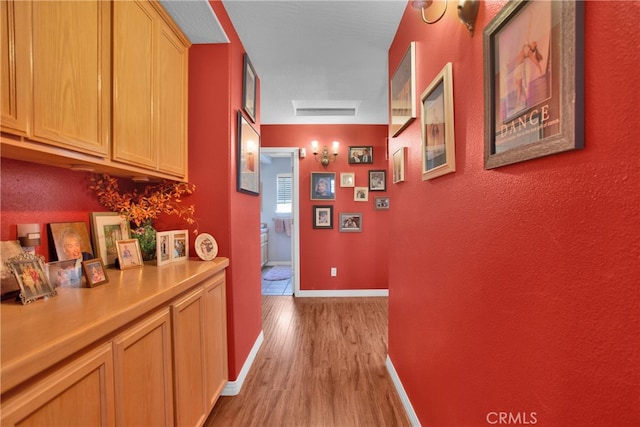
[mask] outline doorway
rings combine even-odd
[[[300,290],[299,275],[299,165],[298,148],[282,147],[261,148],[261,207],[262,285],[263,295],[295,295]]]

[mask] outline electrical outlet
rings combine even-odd
[[[337,275],[337,269],[336,267],[332,267],[331,270],[331,277],[336,277]]]

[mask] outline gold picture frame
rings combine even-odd
[[[137,239],[126,239],[117,241],[116,245],[118,257],[118,262],[120,270],[142,267],[143,265],[143,259],[141,253],[139,242]]]
[[[398,136],[416,117],[416,92],[415,94],[416,82],[415,62],[416,54],[416,42],[411,42],[400,63],[396,69],[390,81],[390,130],[393,137]]]

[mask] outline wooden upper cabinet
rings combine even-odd
[[[30,110],[29,101],[30,86],[29,55],[31,40],[29,20],[30,14],[30,3],[24,2],[0,1],[0,130],[23,136],[27,134],[27,118]]]
[[[114,52],[113,61],[113,160],[137,166],[152,168],[182,178],[186,178],[187,132],[187,108],[188,42],[183,36],[179,37],[167,22],[168,18],[158,3],[140,0],[123,2],[117,1],[113,3],[114,18],[113,33]]]
[[[110,40],[111,11],[109,2],[91,1],[36,1],[31,3],[32,13],[31,31],[32,37],[33,95],[31,139],[66,148],[76,149],[84,153],[106,157],[109,151],[111,59]]]

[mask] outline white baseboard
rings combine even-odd
[[[289,261],[268,261],[266,264],[266,266],[273,266],[284,265],[291,266],[293,262]]]
[[[388,289],[370,289],[366,290],[300,290],[294,293],[296,297],[388,297]]]
[[[263,331],[261,331],[254,344],[242,368],[238,377],[235,381],[230,381],[226,384],[221,393],[222,396],[234,396],[239,394],[241,390],[242,386],[260,348],[264,340],[264,335]]]
[[[389,356],[387,354],[386,362],[385,364],[399,396],[410,422],[413,427],[420,427],[421,425],[408,397],[403,387],[399,377]]]

